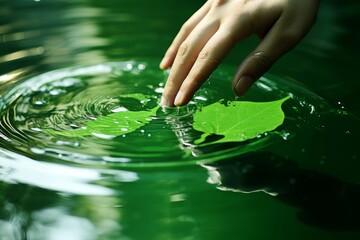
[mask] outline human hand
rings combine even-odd
[[[262,76],[279,58],[295,46],[307,33],[315,22],[319,3],[320,0],[208,0],[197,12],[186,21],[168,49],[160,64],[160,68],[166,69],[172,66],[163,94],[161,102],[161,106],[180,106],[188,103],[195,93],[235,45],[235,44],[255,33],[260,37],[261,41],[254,51],[243,61],[234,77],[232,85],[233,91],[238,95],[244,95],[256,80]]]

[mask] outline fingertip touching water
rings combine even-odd
[[[277,139],[287,139],[296,133],[296,126],[300,126],[309,118],[331,111],[323,100],[299,85],[264,78],[258,82],[252,93],[248,97],[248,101],[235,101],[229,91],[220,91],[222,82],[229,81],[229,75],[225,69],[214,75],[187,106],[172,108],[161,108],[158,104],[168,72],[158,71],[150,62],[117,62],[54,71],[22,81],[3,94],[1,117],[3,123],[1,131],[2,138],[7,140],[2,146],[10,150],[36,158],[45,159],[49,157],[66,161],[97,165],[106,163],[127,167],[176,166],[216,161],[236,155],[240,156],[264,147]],[[238,117],[230,122],[235,113]],[[285,112],[285,117],[281,108],[282,104]]]

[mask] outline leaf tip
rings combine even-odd
[[[282,102],[282,103],[286,101],[292,97],[289,95],[279,100]]]
[[[207,136],[209,136],[209,133],[203,133],[200,137],[200,138],[195,140],[194,143],[194,144],[198,145],[202,143],[206,140]]]

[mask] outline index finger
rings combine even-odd
[[[195,93],[217,67],[224,58],[230,51],[236,42],[230,31],[223,27],[217,31],[207,43],[201,51],[198,56],[193,66],[183,82],[176,96],[174,103],[175,106],[180,106],[188,103]]]
[[[189,18],[182,26],[180,30],[167,50],[163,58],[160,63],[160,68],[162,69],[166,69],[168,68],[172,65],[175,58],[177,52],[182,42],[189,36],[192,31],[199,23],[208,12],[210,8],[210,3],[208,0],[204,5]]]

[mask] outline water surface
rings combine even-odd
[[[80,128],[87,122],[112,113],[126,110],[139,111],[153,107],[158,104],[168,72],[160,71],[157,66],[165,50],[181,25],[202,3],[191,1],[159,1],[155,4],[144,1],[27,1],[18,0],[1,3],[0,12],[0,239],[11,239],[268,239],[270,235],[275,239],[358,239],[360,226],[359,158],[358,140],[359,132],[359,84],[354,73],[358,39],[357,28],[359,3],[350,0],[346,5],[331,1],[323,2],[317,23],[304,41],[275,65],[241,101],[269,101],[292,96],[283,106],[286,118],[283,125],[274,131],[245,142],[220,144],[202,147],[193,143],[200,134],[191,128],[193,113],[202,107],[221,100],[226,102],[236,100],[230,88],[232,76],[241,60],[259,42],[252,38],[238,45],[197,94],[188,106],[177,109],[159,109],[149,124],[131,133],[115,137],[94,135],[74,138],[53,134],[48,130],[69,131]],[[148,96],[145,102],[123,97],[130,93],[141,93]]]

